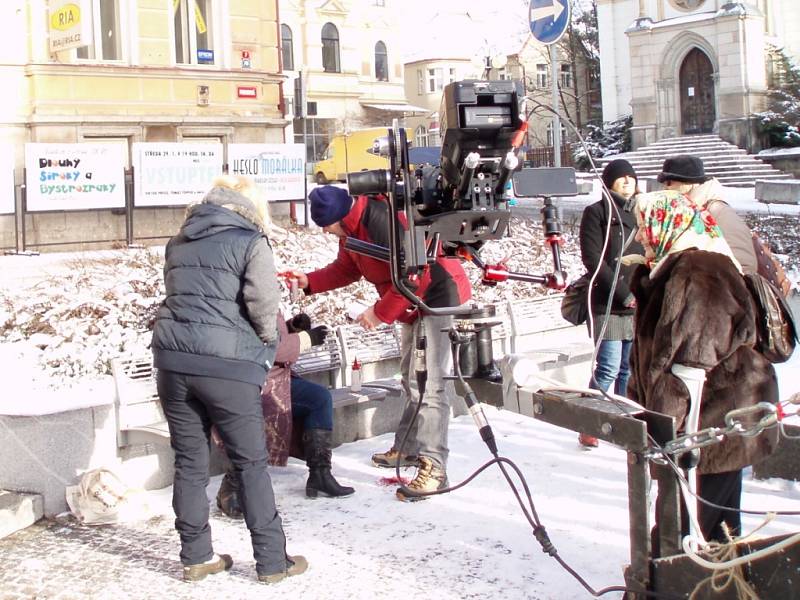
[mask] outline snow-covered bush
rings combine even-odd
[[[800,146],[800,67],[796,66],[783,50],[773,50],[775,58],[773,72],[773,85],[769,91],[769,110],[757,114],[761,132],[766,136],[768,147],[789,147]]]
[[[632,126],[632,116],[628,115],[617,120],[603,123],[601,127],[596,124],[588,124],[586,128],[587,132],[584,136],[586,148],[581,144],[576,144],[573,157],[575,166],[579,170],[585,171],[590,169],[589,156],[594,159],[626,152],[631,149],[631,137],[630,130]]]

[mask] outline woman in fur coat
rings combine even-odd
[[[724,417],[731,410],[753,406],[760,402],[776,403],[778,399],[777,381],[773,367],[754,347],[756,340],[756,306],[741,275],[741,268],[712,216],[678,191],[666,191],[639,195],[637,201],[638,238],[644,247],[646,263],[635,270],[631,286],[636,299],[636,335],[632,351],[629,396],[651,410],[674,416],[679,434],[685,431],[690,399],[688,386],[672,371],[674,364],[704,370],[698,429],[725,426]],[[777,441],[777,432],[773,429],[752,437],[732,436],[700,450],[697,486],[699,496],[725,509],[699,503],[698,518],[701,531],[706,540],[727,541],[722,526],[724,522],[732,536],[740,535],[741,521],[739,513],[743,468],[761,460],[771,453]],[[684,523],[683,532],[688,533],[688,524]]]

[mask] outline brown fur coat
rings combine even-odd
[[[695,250],[687,250],[667,257],[651,281],[647,267],[638,267],[632,282],[632,290],[637,299],[636,334],[631,355],[631,377],[628,394],[649,409],[675,417],[677,431],[682,433],[689,406],[689,395],[684,383],[670,372],[671,366],[676,363],[707,370],[707,379],[703,389],[699,428],[725,427],[724,415],[732,409],[752,406],[761,401],[776,403],[778,399],[777,381],[773,367],[753,346],[756,340],[756,307],[742,277],[728,258],[720,254]],[[699,469],[700,474],[718,473],[736,470],[760,461],[773,451],[777,440],[777,432],[774,428],[753,438],[731,436],[721,443],[702,448]]]

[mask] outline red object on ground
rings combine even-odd
[[[412,481],[409,478],[401,477],[399,479],[395,476],[391,477],[383,477],[379,478],[378,483],[383,486],[407,485]]]

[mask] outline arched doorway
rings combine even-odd
[[[681,127],[684,134],[712,133],[715,118],[715,109],[713,67],[711,61],[705,53],[697,48],[693,48],[686,56],[680,69]]]

